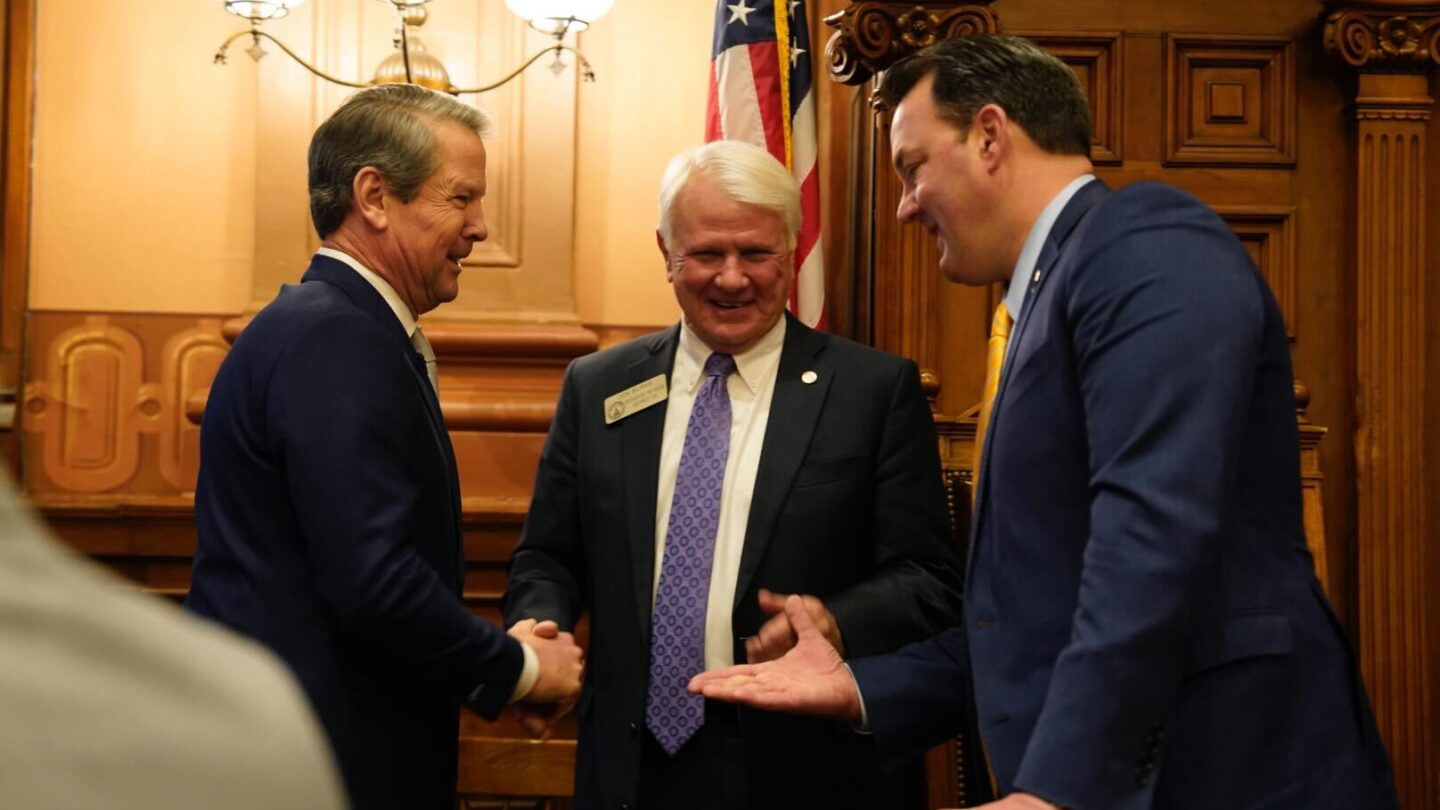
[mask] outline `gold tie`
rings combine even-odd
[[[988,351],[981,409],[977,428],[971,493],[973,502],[978,489],[985,440],[998,387],[1013,320],[1003,300],[996,309],[992,321],[988,345]]]

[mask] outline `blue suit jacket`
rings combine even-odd
[[[1013,329],[978,480],[963,626],[890,656],[853,662],[878,746],[891,752],[932,744],[957,730],[971,682],[979,724],[1000,791],[1025,790],[1076,810],[1163,808],[1394,808],[1389,773],[1352,655],[1315,579],[1303,535],[1293,381],[1285,326],[1267,286],[1223,221],[1199,201],[1169,187],[1142,182],[1112,194],[1098,181],[1083,188],[1064,209],[1043,250],[1023,306]]]
[[[222,364],[211,390],[202,426],[202,460],[195,498],[199,540],[187,609],[221,622],[271,647],[294,669],[330,737],[354,808],[453,810],[459,706],[463,700],[484,716],[494,718],[512,691],[524,659],[519,646],[498,629],[473,617],[458,598],[463,576],[459,490],[451,445],[423,366],[393,312],[373,288],[342,262],[317,255],[300,285],[288,285],[245,329]]]

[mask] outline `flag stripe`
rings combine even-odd
[[[804,0],[719,0],[716,7],[715,28],[712,40],[712,67],[706,115],[706,141],[724,138],[750,142],[763,147],[790,169],[801,189],[802,220],[795,251],[796,278],[790,307],[804,323],[823,329],[826,323],[824,295],[824,264],[820,241],[820,191],[817,161],[818,140],[807,15]]]

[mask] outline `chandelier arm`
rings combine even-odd
[[[547,47],[536,53],[516,69],[496,82],[477,88],[457,88],[452,86],[449,91],[452,94],[482,93],[498,88],[516,77],[538,60],[548,54],[554,54],[558,55],[560,51],[568,51],[574,54],[581,66],[587,80],[593,80],[594,76],[589,63],[581,53],[572,47],[561,44],[555,44]]]
[[[356,83],[336,77],[314,67],[279,40],[267,32],[252,28],[248,30],[239,31],[227,38],[218,50],[215,56],[215,62],[222,65],[225,61],[227,49],[238,38],[249,35],[257,39],[262,38],[269,40],[279,48],[287,55],[311,73],[330,82],[353,88],[364,88],[372,85],[368,83]]]
[[[402,61],[405,71],[406,83],[412,84],[414,83],[409,53],[408,42],[407,25],[403,17],[400,21],[400,37],[402,57]]]

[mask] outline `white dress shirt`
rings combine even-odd
[[[732,413],[730,437],[713,558],[705,625],[705,668],[710,670],[735,664],[732,610],[754,488],[786,330],[786,320],[782,316],[754,347],[733,356],[738,370],[727,379]],[[683,321],[672,371],[661,449],[656,509],[655,569],[651,605],[658,589],[668,525],[680,459],[694,399],[703,380],[704,363],[712,351]]]

